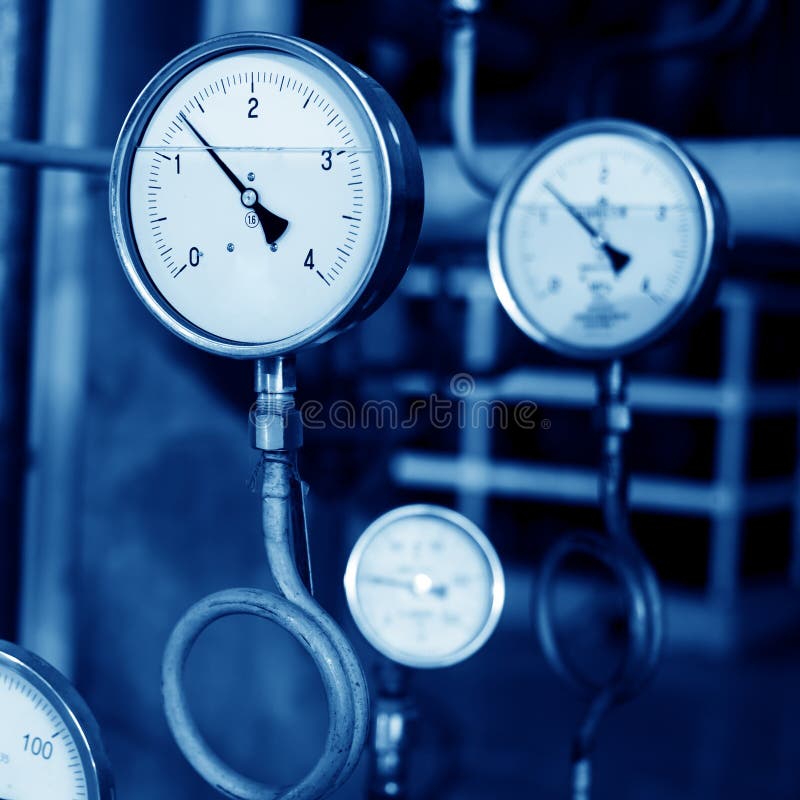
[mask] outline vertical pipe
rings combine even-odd
[[[32,459],[26,483],[20,634],[21,642],[70,675],[74,668],[75,606],[80,560],[80,482],[87,374],[90,273],[94,240],[99,226],[106,226],[105,184],[81,174],[46,173],[40,176],[33,334],[30,393],[29,448]],[[44,76],[43,139],[59,144],[78,146],[92,145],[102,76],[103,14],[104,0],[50,0]],[[94,187],[97,202],[90,196]]]
[[[789,578],[792,586],[800,589],[800,404],[795,415],[797,429],[795,440],[795,488],[793,506],[793,511],[791,549],[789,568]],[[797,389],[800,393],[800,385]]]
[[[231,32],[253,30],[286,34],[295,34],[299,31],[301,8],[301,0],[238,0],[234,3],[229,0],[204,0],[202,4],[200,35],[202,39]]]
[[[0,171],[0,638],[16,639],[15,615],[17,602],[22,510],[21,502],[25,456],[25,426],[28,377],[27,373],[33,240],[35,225],[35,196],[34,173],[23,168],[1,166]],[[0,0],[0,139],[38,138],[41,85],[40,64],[44,17],[43,0]]]
[[[730,400],[720,415],[715,471],[717,484],[723,498],[722,508],[716,511],[711,532],[709,574],[709,583],[712,599],[722,604],[732,604],[738,589],[747,458],[747,434],[750,402],[750,380],[755,317],[754,301],[745,289],[729,287],[729,302],[724,306],[723,355],[722,384]]]

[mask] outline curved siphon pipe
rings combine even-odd
[[[578,533],[560,539],[546,554],[542,562],[535,600],[538,633],[545,657],[553,670],[591,699],[573,742],[572,761],[572,800],[589,800],[592,786],[591,757],[601,722],[612,708],[636,695],[651,678],[659,662],[663,641],[663,613],[660,589],[655,575],[633,540],[630,527],[627,490],[628,484],[624,452],[625,437],[630,425],[627,403],[625,373],[621,362],[615,359],[600,373],[598,407],[603,443],[598,487],[606,534]],[[564,561],[575,554],[582,554],[604,564],[611,570],[627,597],[627,645],[621,663],[613,675],[607,681],[593,681],[565,657],[555,631],[553,590],[556,576]]]
[[[348,778],[357,764],[365,744],[369,728],[370,704],[366,678],[359,660],[348,640],[337,624],[319,605],[307,590],[298,572],[294,552],[294,541],[290,515],[291,511],[292,484],[299,481],[294,463],[289,457],[265,455],[263,467],[262,496],[262,522],[265,546],[272,576],[281,594],[315,620],[335,648],[340,659],[349,690],[352,709],[352,720],[348,748],[348,757],[336,782],[337,788]]]
[[[239,588],[220,591],[204,598],[190,608],[179,621],[168,640],[162,664],[162,691],[167,721],[174,738],[189,763],[217,791],[234,800],[308,800],[325,797],[342,778],[348,757],[353,709],[348,683],[338,651],[314,618],[281,596],[258,589]],[[258,616],[280,626],[292,635],[312,656],[320,673],[328,703],[328,732],[323,752],[315,765],[305,777],[289,787],[276,787],[255,781],[230,768],[209,746],[200,732],[189,710],[183,679],[186,661],[197,638],[213,622],[227,616],[241,614]]]
[[[482,165],[475,139],[474,106],[476,47],[476,30],[472,13],[459,13],[446,24],[446,37],[445,44],[446,58],[450,68],[450,77],[448,98],[448,116],[456,160],[462,172],[476,190],[491,198],[496,195],[501,183],[501,177],[492,174]]]
[[[360,758],[368,734],[370,714],[367,684],[360,662],[346,637],[332,618],[318,605],[303,583],[296,562],[294,525],[305,526],[305,512],[294,450],[264,450],[261,463],[262,474],[261,491],[263,536],[271,573],[279,594],[256,589],[230,589],[208,596],[191,607],[180,620],[169,638],[162,665],[162,688],[167,721],[177,743],[187,760],[204,779],[221,793],[236,800],[319,800],[337,789],[350,777]],[[198,729],[189,710],[184,685],[185,665],[192,647],[205,628],[218,619],[235,614],[255,615],[277,624],[293,635],[312,657],[319,671],[328,701],[328,731],[323,751],[315,765],[300,781],[287,787],[277,787],[252,780],[233,769],[211,750]],[[280,415],[292,408],[288,398],[276,393],[276,397],[265,396],[263,406]]]

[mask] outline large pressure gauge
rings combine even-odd
[[[725,233],[724,211],[714,186],[684,150],[658,132],[633,123],[609,120],[579,124],[565,129],[542,142],[506,182],[495,203],[490,220],[489,258],[492,281],[503,306],[518,326],[538,342],[566,356],[589,359],[610,359],[635,351],[661,337],[685,317],[689,310],[711,296],[716,284],[719,248]]]
[[[487,640],[497,625],[505,597],[503,571],[498,556],[486,536],[471,522],[460,514],[438,506],[410,505],[388,512],[371,524],[358,540],[349,558],[345,578],[346,595],[351,612],[362,634],[380,653],[405,666],[428,668],[443,667],[460,662],[477,651]]]
[[[97,724],[86,705],[66,679],[46,662],[20,647],[0,640],[0,799],[8,800],[111,800],[114,796],[111,776]]]
[[[221,36],[187,51],[169,64],[150,82],[132,108],[118,140],[111,169],[111,219],[118,251],[132,286],[152,312],[172,331],[200,348],[237,357],[261,357],[283,353],[324,340],[374,311],[393,289],[409,264],[420,228],[423,198],[421,163],[415,141],[398,107],[374,81],[327,50],[296,38],[260,33]]]

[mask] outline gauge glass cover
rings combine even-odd
[[[14,800],[107,800],[113,796],[105,757],[96,724],[85,705],[65,678],[44,662],[21,648],[6,642],[0,642],[0,797]]]
[[[605,121],[573,126],[544,141],[507,181],[493,208],[489,240],[489,258],[493,284],[507,312],[525,333],[559,353],[580,358],[611,358],[639,349],[667,332],[684,316],[713,276],[713,258],[719,225],[708,182],[686,153],[670,140],[649,128],[625,122]]]
[[[213,40],[181,56],[153,79],[134,106],[117,143],[111,177],[111,215],[118,251],[135,290],[166,326],[198,347],[239,357],[256,357],[287,352],[321,339],[359,302],[369,303],[373,277],[392,229],[409,239],[421,213],[421,170],[414,140],[391,100],[374,82],[329,52],[301,40],[269,34],[240,34]],[[409,247],[397,247],[396,259],[410,259]]]
[[[406,506],[383,515],[362,534],[350,557],[345,577],[345,586],[350,609],[361,632],[376,649],[399,663],[415,667],[442,667],[465,659],[483,645],[496,626],[504,602],[504,580],[499,558],[485,535],[469,520],[450,510],[434,506]]]

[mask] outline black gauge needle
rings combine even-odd
[[[259,220],[267,242],[272,247],[286,230],[289,224],[287,220],[280,217],[271,212],[259,202],[258,193],[253,189],[245,186],[242,182],[224,162],[213,148],[189,121],[185,114],[181,112],[181,118],[240,193],[240,198],[243,205],[253,210]]]
[[[413,581],[409,581],[376,575],[362,576],[361,580],[371,583],[407,589],[416,594],[432,594],[444,597],[447,593],[447,587],[444,585],[432,585],[427,590],[421,591],[417,589]]]
[[[570,203],[551,183],[545,181],[544,186],[568,212],[591,236],[593,244],[598,248],[603,250],[609,258],[615,273],[619,273],[631,260],[629,255],[613,247],[574,205]]]

